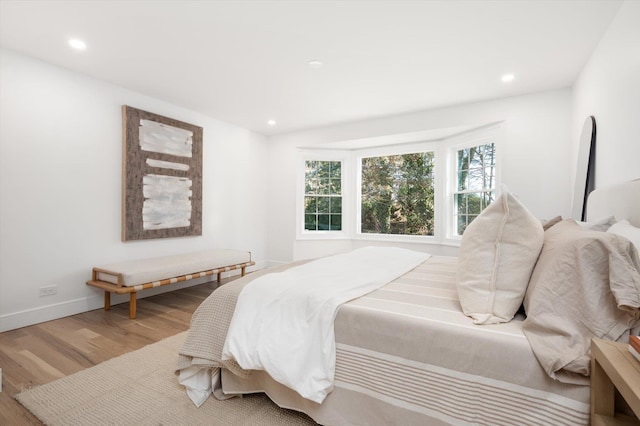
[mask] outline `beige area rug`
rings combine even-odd
[[[24,391],[16,396],[17,400],[43,422],[48,425],[248,425],[316,425],[306,415],[293,411],[280,409],[263,394],[257,394],[221,401],[212,396],[199,409],[191,402],[174,374],[178,351],[187,336],[185,332],[47,384]]]

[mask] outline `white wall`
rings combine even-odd
[[[570,164],[572,164],[572,122],[571,89],[553,91],[426,111],[277,136],[269,138],[269,158],[271,164],[278,165],[269,172],[269,219],[268,250],[271,259],[283,261],[316,256],[348,250],[363,243],[348,241],[296,241],[295,225],[296,175],[297,147],[315,146],[333,142],[469,125],[480,125],[498,121],[506,121],[506,145],[503,149],[504,163],[503,181],[537,217],[544,218],[570,214],[573,179]],[[449,249],[433,246],[426,249],[437,254],[455,254]]]
[[[266,254],[267,149],[264,137],[246,130],[143,95],[3,49],[0,53],[0,312],[0,331],[102,307],[103,292],[85,285],[92,267],[117,261],[212,248],[251,249],[255,260],[264,265]],[[129,105],[204,127],[203,190],[203,236],[124,243],[120,241],[122,135],[121,104]],[[57,285],[57,296],[38,297],[38,287]],[[170,287],[143,291],[141,297],[170,289]],[[123,296],[113,298],[114,302],[126,300]]]
[[[573,149],[576,154],[580,130],[585,119],[590,115],[595,116],[597,129],[596,150],[596,186],[601,187],[629,180],[640,178],[640,2],[625,1],[582,71],[574,87],[574,111],[572,132],[574,145]]]
[[[85,285],[93,265],[128,259],[216,247],[250,249],[261,265],[349,250],[365,243],[358,241],[295,241],[297,147],[506,120],[507,134],[505,182],[537,217],[570,216],[577,141],[585,117],[595,115],[598,128],[597,187],[640,177],[640,11],[640,2],[626,1],[580,75],[573,88],[425,111],[266,138],[246,130],[156,99],[151,98],[5,50],[0,51],[0,315],[0,331],[101,307],[102,293]],[[121,243],[120,238],[121,134],[120,105],[127,104],[204,127],[203,237]],[[57,284],[59,294],[39,299],[38,287]],[[431,251],[452,255],[450,248],[426,247]]]

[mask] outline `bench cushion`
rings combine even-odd
[[[96,279],[117,284],[117,275],[122,274],[124,286],[133,286],[194,273],[209,270],[251,262],[251,253],[247,251],[220,249],[199,252],[119,262],[97,268],[113,274],[98,272]]]

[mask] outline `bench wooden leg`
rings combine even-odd
[[[242,268],[241,266],[241,276],[245,276],[246,268],[244,265]]]
[[[111,306],[110,299],[110,295],[111,293],[107,291],[105,291],[104,294],[104,309],[105,311],[109,311]]]
[[[130,295],[130,319],[135,319],[136,317],[136,292],[131,292]]]
[[[223,273],[219,272],[217,274],[217,282],[220,283],[221,281],[221,274]]]

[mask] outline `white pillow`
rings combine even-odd
[[[597,220],[584,222],[580,221],[576,221],[582,228],[597,231],[602,231],[606,232],[616,221],[615,216],[608,216],[610,217],[601,218]]]
[[[474,324],[492,324],[510,321],[521,305],[532,272],[543,244],[544,234],[541,222],[537,219],[508,191],[504,190],[501,196],[484,210],[466,229],[462,237],[459,260],[457,289],[463,312],[474,319]]]
[[[621,220],[610,227],[606,232],[610,233],[625,237],[633,243],[638,251],[640,252],[640,228],[636,227],[632,225],[626,220]]]

